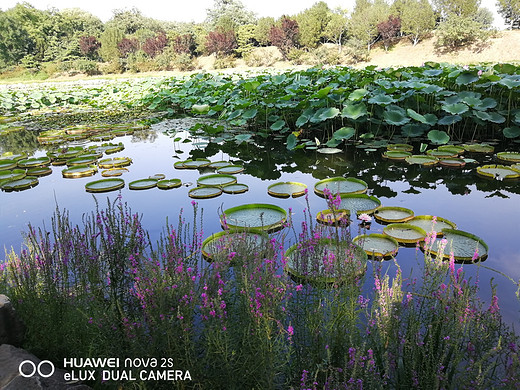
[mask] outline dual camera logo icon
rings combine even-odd
[[[37,364],[30,360],[25,360],[20,363],[19,368],[19,374],[24,377],[28,378],[32,377],[36,374],[42,378],[47,378],[53,375],[55,371],[55,368],[53,363],[47,360],[44,360]]]

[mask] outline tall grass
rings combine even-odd
[[[322,238],[350,243],[348,227],[315,225],[310,217],[299,229],[293,227],[299,242],[298,253],[306,253],[309,264],[337,276],[332,282],[315,283],[310,279],[293,279],[283,270],[291,259],[284,252],[287,236],[283,231],[270,236],[262,249],[237,235],[231,252],[223,245],[212,263],[205,261],[201,255],[202,233],[198,228],[197,203],[193,222],[188,223],[181,212],[176,226],[167,225],[159,242],[152,246],[139,218],[119,198],[103,209],[84,216],[81,226],[73,225],[64,211],[56,210],[50,229],[29,227],[25,240],[25,248],[20,253],[10,252],[0,268],[0,291],[7,293],[28,328],[25,348],[59,365],[69,357],[165,357],[174,359],[176,369],[189,370],[192,380],[185,382],[98,382],[90,384],[99,388],[149,388],[260,389],[465,388],[469,389],[516,388],[520,385],[520,365],[517,336],[502,322],[497,297],[492,295],[489,306],[480,301],[478,283],[466,277],[462,267],[451,261],[437,260],[425,249],[421,279],[414,280],[404,277],[396,261],[394,275],[385,274],[381,263],[365,264],[335,250],[332,263],[330,252],[310,250]],[[333,271],[349,263],[355,275]],[[430,234],[429,245],[437,238]]]

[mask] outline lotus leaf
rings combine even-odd
[[[472,83],[478,80],[479,76],[469,72],[463,72],[455,79],[456,84],[461,85],[467,85]]]
[[[418,137],[423,135],[425,131],[429,129],[429,125],[419,123],[415,123],[411,124],[409,123],[402,127],[401,132],[402,135],[408,137]]]
[[[378,105],[385,106],[396,102],[397,100],[390,96],[385,94],[378,94],[371,97],[368,101],[368,103]]]
[[[272,196],[286,198],[291,197],[295,198],[304,195],[308,187],[305,184],[296,182],[279,182],[272,184],[268,187],[268,194]]]
[[[412,224],[406,223],[394,223],[388,225],[383,229],[383,233],[392,237],[401,244],[415,244],[416,242],[424,240],[426,236],[426,231],[419,227]]]
[[[364,235],[356,236],[352,242],[362,247],[369,257],[370,258],[388,258],[396,256],[399,248],[399,244],[397,240],[387,235],[381,234],[373,233],[369,235]]]
[[[365,104],[361,102],[362,103],[352,103],[348,102],[345,106],[342,111],[342,117],[351,119],[356,120],[364,116],[368,115],[367,109]]]
[[[350,127],[342,127],[334,132],[333,134],[333,138],[339,140],[347,140],[351,138],[356,134],[356,130],[354,128]]]
[[[449,135],[446,132],[437,130],[432,130],[428,132],[428,138],[432,143],[437,145],[446,144],[450,139]]]
[[[270,128],[271,129],[275,131],[281,130],[286,124],[286,122],[285,121],[280,119],[281,120],[278,120],[271,125]]]
[[[369,92],[368,90],[364,89],[357,89],[350,93],[348,100],[353,101],[359,101],[363,99]]]
[[[448,126],[458,122],[462,120],[462,117],[459,115],[447,115],[438,120],[438,122],[437,122],[439,125]]]
[[[376,210],[374,213],[376,220],[388,223],[406,222],[414,217],[414,212],[408,208],[387,206],[386,207],[382,207]]]
[[[503,133],[504,137],[512,139],[512,138],[516,138],[520,136],[520,127],[516,126],[511,126],[513,127],[508,127],[503,129]]]
[[[451,104],[443,104],[442,107],[443,110],[453,115],[458,114],[456,115],[461,114],[466,112],[470,109],[469,108],[466,104],[462,103],[455,103]]]
[[[238,206],[226,209],[221,217],[221,224],[226,228],[245,230],[253,228],[260,229],[266,231],[274,231],[283,228],[287,217],[286,211],[278,206],[267,204],[247,204]]]

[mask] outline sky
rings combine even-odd
[[[104,23],[111,18],[113,9],[130,9],[135,6],[145,16],[164,21],[193,22],[203,22],[206,16],[206,9],[213,7],[214,0],[194,0],[188,1],[170,0],[53,0],[25,0],[30,4],[39,9],[56,8],[60,10],[68,8],[79,8],[98,16]],[[258,17],[270,16],[277,18],[283,15],[293,15],[310,7],[319,0],[241,0],[246,8],[256,13]],[[352,11],[356,0],[325,0],[330,8],[340,7]],[[495,24],[498,28],[503,22],[496,10],[495,4],[496,0],[482,0],[481,5],[491,10],[495,15]],[[6,10],[16,5],[20,0],[0,0],[0,9]]]

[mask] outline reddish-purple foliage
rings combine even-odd
[[[378,24],[377,27],[379,34],[380,34],[386,49],[387,49],[390,42],[396,37],[397,37],[401,29],[401,21],[399,17],[395,17],[391,14],[388,19]]]
[[[101,47],[101,43],[98,41],[96,37],[92,36],[81,36],[79,42],[80,50],[82,54],[88,57],[92,57],[97,55],[97,50]]]
[[[146,54],[152,58],[156,56],[162,52],[168,43],[168,39],[165,33],[159,33],[156,37],[152,38],[148,38],[143,45],[142,49]]]
[[[137,51],[139,47],[139,43],[137,39],[135,38],[123,38],[118,44],[118,48],[122,57],[125,58],[131,53],[133,53]]]
[[[235,33],[233,30],[217,30],[209,33],[206,40],[206,48],[209,54],[215,53],[218,55],[231,55],[237,47],[237,43]]]
[[[196,46],[195,40],[193,35],[191,34],[183,34],[185,35],[180,35],[175,38],[174,47],[175,52],[179,54],[193,54],[194,51]]]
[[[275,26],[271,27],[269,34],[269,38],[273,45],[278,47],[282,54],[285,59],[287,54],[291,48],[296,47],[299,35],[299,27],[297,21],[284,16],[281,22],[281,26]]]

